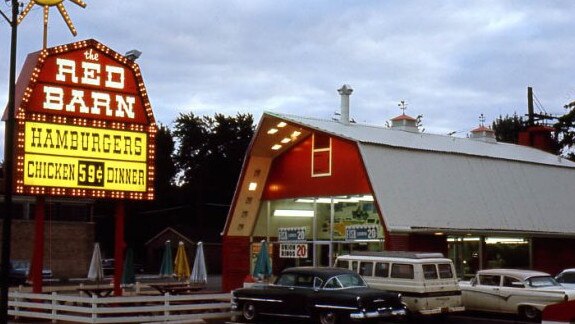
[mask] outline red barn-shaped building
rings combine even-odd
[[[397,250],[442,252],[454,260],[460,277],[470,276],[479,268],[496,267],[532,268],[554,273],[565,267],[575,266],[575,224],[574,220],[575,200],[571,198],[575,183],[575,163],[531,147],[496,142],[492,130],[479,126],[467,139],[419,132],[416,119],[404,114],[391,120],[391,127],[380,127],[349,122],[349,87],[343,87],[340,91],[342,98],[341,120],[325,120],[266,112],[262,117],[248,151],[223,233],[223,289],[231,289],[241,286],[244,279],[252,271],[256,252],[262,239],[270,241],[274,275],[287,266],[300,265],[329,266],[339,254],[360,250]]]

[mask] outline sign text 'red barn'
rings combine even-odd
[[[29,55],[18,80],[16,110],[17,130],[15,192],[21,194],[76,196],[96,198],[153,199],[154,163],[156,125],[145,87],[137,64],[94,40],[88,40],[43,50]]]

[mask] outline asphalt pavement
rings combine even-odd
[[[521,320],[515,316],[510,315],[494,314],[469,312],[465,312],[460,314],[455,314],[439,317],[417,317],[408,323],[439,324],[485,324],[489,323],[498,324],[533,324],[532,322],[528,322]],[[292,319],[288,319],[269,317],[264,317],[251,324],[292,324],[296,322]],[[235,316],[230,318],[222,319],[205,320],[205,323],[210,324],[246,324],[246,322],[242,320],[240,316]],[[405,321],[379,321],[378,324],[405,324]],[[306,322],[312,324],[311,320]]]

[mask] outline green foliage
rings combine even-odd
[[[518,136],[521,131],[525,130],[525,123],[522,117],[513,114],[513,116],[506,115],[505,117],[499,116],[492,124],[492,128],[495,132],[496,140],[500,142],[504,142],[516,144],[518,143]]]
[[[566,114],[558,118],[558,122],[554,124],[555,132],[555,138],[559,145],[561,153],[563,156],[575,162],[575,154],[573,150],[575,143],[575,106],[568,105],[564,107],[568,110]]]
[[[234,117],[217,114],[212,117],[206,116],[200,117],[191,113],[179,115],[174,124],[174,134],[179,144],[174,157],[180,176],[178,183],[193,190],[197,189],[205,193],[210,191],[226,193],[225,197],[220,197],[217,201],[228,203],[235,184],[240,172],[243,159],[254,132],[253,117],[249,114],[238,114]]]
[[[155,169],[155,185],[156,201],[162,201],[173,196],[173,190],[174,180],[176,173],[176,169],[173,158],[173,155],[175,147],[174,139],[172,133],[166,125],[159,124],[158,131],[156,134],[156,146]]]
[[[363,210],[361,205],[359,203],[358,206],[356,210],[352,211],[352,216],[355,220],[356,219],[364,221],[368,219],[369,218],[369,214],[368,212]]]
[[[173,134],[178,144],[174,156],[175,163],[178,173],[177,183],[180,187],[180,203],[188,207],[181,223],[192,223],[200,228],[209,228],[219,233],[222,229],[235,189],[241,170],[244,157],[255,130],[251,114],[238,114],[234,117],[216,114],[212,117],[207,116],[199,117],[192,113],[182,114],[175,120]]]

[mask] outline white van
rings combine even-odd
[[[443,314],[465,310],[462,304],[461,293],[453,262],[439,253],[402,252],[390,251],[381,252],[354,252],[349,255],[344,255],[337,257],[335,266],[353,270],[360,274],[371,287],[401,293],[404,302],[412,313],[425,315],[438,314]]]

